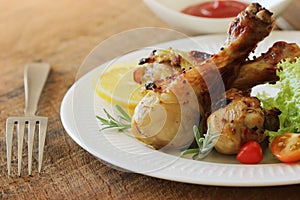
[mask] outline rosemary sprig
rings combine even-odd
[[[206,134],[205,133],[204,135],[202,130],[201,133],[196,125],[194,125],[193,130],[195,138],[198,148],[184,150],[181,154],[182,155],[195,154],[191,157],[195,160],[199,160],[205,158],[211,151],[214,147],[215,144],[214,139],[220,136],[222,134],[213,134],[213,135],[209,133],[209,127]]]
[[[182,155],[195,154],[191,157],[195,160],[199,160],[202,159],[208,155],[213,148],[215,144],[213,140],[221,135],[222,134],[210,134],[209,128],[209,126],[206,134],[204,134],[202,128],[200,133],[200,131],[196,125],[193,126],[193,131],[194,135],[198,148],[192,149],[188,149],[182,152],[181,155],[184,156]],[[118,130],[119,131],[124,131],[130,128],[131,128],[131,118],[123,109],[123,108],[118,105],[115,106],[119,114],[116,118],[109,114],[107,110],[103,109],[106,116],[106,118],[100,117],[101,116],[96,116],[97,119],[100,120],[102,127],[100,131],[108,129],[112,129],[114,128]],[[203,120],[201,120],[200,127],[203,127]]]
[[[118,118],[113,117],[111,114],[110,115],[106,109],[103,109],[104,112],[106,116],[106,118],[100,117],[101,116],[96,116],[96,117],[101,123],[102,127],[100,130],[100,131],[108,129],[112,129],[114,128],[118,130],[119,131],[124,131],[130,128],[131,128],[131,117],[125,112],[121,106],[117,105],[115,105],[116,108],[119,113],[120,114],[116,117]]]

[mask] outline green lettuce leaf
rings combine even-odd
[[[274,86],[280,89],[276,97],[269,97],[265,94],[258,94],[258,98],[260,99],[262,103],[264,108],[270,109],[270,108],[274,107],[278,108],[281,112],[280,116],[279,114],[280,126],[278,132],[266,131],[266,134],[273,138],[283,133],[291,132],[294,133],[300,133],[300,73],[300,57],[292,60],[288,59],[278,64],[278,68],[277,72],[276,72],[280,79]]]

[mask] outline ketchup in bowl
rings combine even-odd
[[[238,14],[248,6],[248,4],[241,2],[237,1],[223,0],[216,0],[214,1],[210,1],[194,5],[192,5],[182,10],[183,13],[188,14],[194,16],[212,18],[225,18],[234,17]]]

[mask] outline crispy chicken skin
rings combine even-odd
[[[211,88],[215,89],[216,79],[216,71],[221,74],[224,82],[227,83],[232,81],[235,79],[234,75],[237,75],[241,65],[255,48],[259,42],[269,35],[274,26],[275,19],[271,17],[273,15],[269,11],[263,8],[258,3],[254,3],[249,5],[246,9],[239,14],[231,24],[228,31],[229,35],[224,45],[219,53],[215,54],[210,58],[199,64],[190,70],[189,70],[183,75],[193,87],[197,94],[202,94],[207,92]]]
[[[276,74],[277,64],[284,60],[288,58],[292,59],[300,56],[300,50],[299,46],[295,43],[288,43],[283,41],[279,41],[274,43],[272,47],[269,48],[267,52],[263,53],[258,57],[256,57],[252,60],[244,61],[241,65],[237,74],[233,74],[232,81],[226,85],[226,90],[232,88],[236,88],[242,90],[248,90],[255,86],[259,84],[267,83],[271,83],[277,81],[278,77]],[[154,51],[148,58],[142,60],[142,66],[136,69],[134,73],[134,78],[138,83],[143,84],[149,81],[154,82],[159,82],[160,80],[172,75],[173,74],[182,71],[181,61],[182,57],[179,55],[174,56],[157,54],[156,55]],[[199,65],[204,61],[211,57],[212,55],[203,52],[195,51],[190,52],[185,52],[190,62],[194,64],[190,66],[193,67]],[[160,59],[162,56],[168,59]]]
[[[212,55],[204,52],[194,51],[187,52],[176,50],[170,48],[166,50],[154,50],[149,57],[141,59],[139,63],[140,66],[136,69],[135,69],[133,78],[136,82],[140,84],[144,84],[150,81],[153,82],[159,81],[178,72],[178,73],[182,73],[183,71],[196,65],[211,57]]]
[[[207,122],[207,127],[209,127],[209,134],[218,133],[222,135],[216,140],[215,149],[219,152],[225,154],[236,154],[242,145],[247,141],[254,140],[258,142],[262,142],[265,137],[264,132],[266,128],[278,129],[279,120],[278,118],[279,112],[275,109],[268,111],[261,108],[260,102],[256,97],[244,96],[241,91],[235,89],[231,89],[226,92],[226,96],[227,102],[231,102],[224,107],[220,108],[214,112],[208,117]]]
[[[229,29],[229,35],[221,51],[192,68],[181,73],[176,73],[162,80],[156,82],[144,98],[140,101],[135,110],[132,120],[132,131],[137,139],[157,149],[165,147],[178,148],[184,148],[189,146],[194,138],[192,129],[193,125],[199,124],[199,116],[203,117],[207,103],[204,98],[208,93],[213,102],[217,98],[226,90],[223,81],[227,84],[232,82],[233,74],[237,74],[241,64],[255,48],[257,43],[267,37],[274,26],[274,19],[271,12],[263,8],[258,3],[253,3],[240,13],[232,23]]]
[[[232,83],[227,86],[227,88],[237,88],[241,90],[247,90],[251,88],[256,85],[265,83],[270,82],[274,82],[278,80],[278,76],[276,75],[276,71],[277,65],[281,60],[289,58],[292,59],[300,56],[300,49],[298,45],[294,43],[288,43],[280,41],[273,44],[266,53],[264,53],[259,57],[253,60],[245,62],[241,67],[239,71],[237,76]]]

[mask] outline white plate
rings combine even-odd
[[[164,179],[197,184],[227,186],[265,186],[295,184],[300,183],[300,163],[290,164],[278,163],[270,155],[266,155],[262,163],[255,165],[245,165],[237,163],[233,156],[224,156],[213,152],[206,160],[201,161],[197,161],[177,156],[179,152],[173,152],[169,154],[154,150],[137,141],[133,138],[121,133],[113,131],[103,133],[99,131],[99,125],[95,116],[101,114],[102,107],[110,108],[107,104],[96,95],[94,89],[96,81],[104,66],[102,65],[83,76],[72,86],[66,94],[62,102],[61,109],[61,117],[63,125],[69,135],[83,148],[95,156],[103,161],[119,168],[134,172]],[[299,32],[274,32],[258,46],[257,53],[266,51],[275,41],[282,40],[300,44]],[[222,45],[226,35],[212,35],[192,38],[193,41],[197,41],[202,47],[198,49],[208,52],[217,52]],[[190,44],[190,38],[162,44],[156,46],[167,48],[171,46],[178,49],[189,50],[195,49]],[[120,62],[138,60],[143,56],[148,55],[151,51],[143,51],[139,52],[133,52],[121,58],[118,58],[116,62]]]
[[[209,18],[197,17],[185,14],[180,11],[191,5],[193,5],[207,1],[207,0],[152,0],[144,0],[145,3],[157,16],[177,30],[185,33],[194,35],[198,34],[217,33],[225,33],[233,19],[234,18]],[[254,2],[258,2],[264,7],[268,9],[273,12],[275,17],[279,16],[290,4],[293,0],[239,0],[248,4]]]

